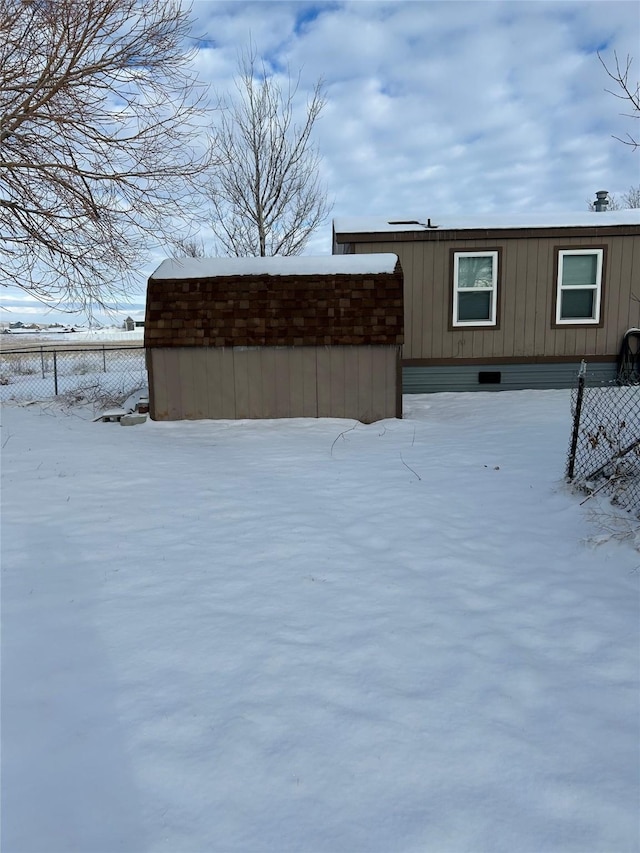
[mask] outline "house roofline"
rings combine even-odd
[[[359,243],[423,242],[447,242],[456,241],[510,239],[588,237],[599,238],[623,236],[640,236],[640,224],[625,224],[607,225],[603,223],[589,225],[581,226],[553,226],[500,228],[468,228],[434,229],[415,231],[391,231],[393,230],[342,232],[334,229],[333,237],[336,244]]]

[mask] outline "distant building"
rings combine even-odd
[[[123,329],[128,332],[133,331],[139,328],[144,328],[144,319],[134,319],[129,315],[125,320],[123,324]]]

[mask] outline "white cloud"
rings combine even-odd
[[[459,2],[415,0],[370,3],[218,2],[199,0],[193,4],[194,34],[203,37],[195,64],[199,74],[221,92],[230,87],[238,52],[252,39],[272,67],[301,74],[301,92],[310,89],[320,76],[327,82],[328,102],[316,136],[324,160],[322,170],[337,217],[377,214],[434,216],[500,210],[580,210],[601,187],[619,193],[640,182],[640,156],[611,137],[624,135],[632,121],[621,116],[623,104],[604,90],[611,87],[595,51],[611,62],[615,49],[621,57],[636,51],[634,69],[640,68],[640,22],[636,3],[596,0],[592,2]],[[309,242],[308,253],[329,253],[332,241],[329,223]]]

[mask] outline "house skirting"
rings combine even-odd
[[[571,388],[576,385],[581,359],[577,357],[573,360],[559,361],[540,361],[536,363],[517,363],[506,361],[487,361],[483,363],[447,364],[428,364],[402,363],[403,393],[411,394],[445,392],[490,391],[536,389],[554,389]],[[590,360],[587,356],[587,379],[590,385],[600,385],[613,381],[616,376],[616,358],[604,361]]]

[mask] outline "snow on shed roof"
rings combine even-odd
[[[426,231],[497,229],[580,227],[601,227],[633,224],[640,225],[640,209],[600,212],[585,211],[557,213],[517,213],[479,214],[472,216],[447,215],[439,217],[389,217],[341,218],[334,220],[334,230],[337,234]]]
[[[253,275],[293,276],[324,275],[349,275],[393,273],[398,260],[396,254],[386,253],[358,255],[295,256],[291,257],[276,256],[268,257],[222,258],[176,258],[164,260],[151,276],[153,280],[164,279],[185,279]]]

